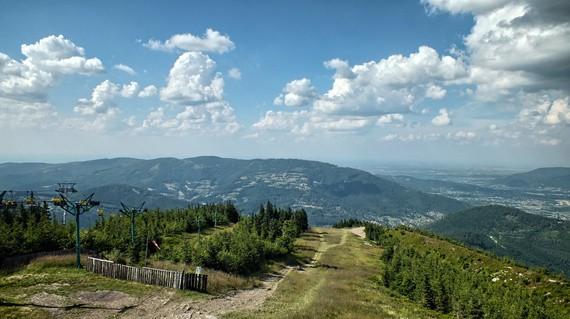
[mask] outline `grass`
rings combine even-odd
[[[75,256],[53,256],[38,258],[25,267],[10,273],[0,274],[0,318],[50,318],[49,312],[42,308],[31,306],[7,306],[7,304],[25,305],[33,302],[33,297],[41,293],[63,298],[75,295],[80,292],[93,292],[103,290],[116,291],[124,293],[134,297],[141,297],[151,294],[159,293],[167,289],[133,282],[112,279],[90,273],[85,270],[75,268]]]
[[[272,297],[267,300],[261,309],[249,312],[236,312],[228,314],[227,318],[401,318],[435,318],[442,317],[437,313],[425,310],[403,298],[391,295],[389,291],[377,284],[377,279],[381,265],[379,258],[382,250],[377,246],[364,244],[362,239],[343,229],[316,229],[296,242],[300,250],[296,253],[308,263],[313,258],[317,259],[313,267],[305,267],[303,271],[292,271],[280,284]]]

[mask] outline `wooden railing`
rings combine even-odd
[[[155,285],[184,290],[206,291],[207,287],[207,275],[190,273],[144,267],[134,267],[115,263],[112,261],[91,257],[89,257],[85,268],[89,271],[116,279],[134,281],[146,284]]]

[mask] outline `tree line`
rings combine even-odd
[[[0,211],[0,261],[4,258],[12,256],[42,251],[50,251],[70,248],[74,247],[74,224],[63,225],[52,219],[47,205],[31,206],[26,207],[22,205],[15,208],[2,208]]]
[[[81,230],[81,239],[82,247],[98,252],[105,257],[121,263],[140,264],[147,258],[151,258],[181,262],[208,267],[234,273],[248,274],[259,270],[267,260],[280,257],[293,251],[295,238],[309,228],[306,211],[278,208],[269,202],[260,206],[259,211],[250,216],[241,216],[235,206],[229,202],[218,204],[196,205],[181,209],[153,210],[137,213],[134,219],[134,242],[131,231],[132,222],[129,217],[118,214],[100,217],[92,227]],[[47,207],[26,207],[22,206],[15,209],[2,209],[0,216],[0,258],[39,251],[50,251],[74,247],[74,223],[64,225],[51,218]],[[212,231],[204,235],[216,225],[226,229]]]

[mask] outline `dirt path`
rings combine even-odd
[[[247,290],[242,290],[223,296],[219,296],[207,299],[199,300],[186,300],[184,301],[174,300],[173,296],[154,297],[146,301],[137,307],[126,312],[122,317],[129,318],[159,318],[180,319],[184,318],[201,319],[214,319],[226,313],[237,311],[245,311],[259,309],[263,304],[274,292],[286,276],[292,271],[296,271],[291,267],[287,267],[276,275],[268,275],[261,279],[261,287]],[[323,235],[320,235],[320,243],[316,253],[307,267],[316,268],[321,257],[328,249],[346,244],[349,232],[345,231],[342,236],[340,242],[335,244],[331,244],[327,243]]]
[[[260,287],[252,289],[237,291],[226,295],[213,297],[205,299],[186,299],[177,298],[172,291],[164,296],[154,296],[141,302],[138,306],[131,309],[122,314],[121,318],[158,318],[181,319],[191,318],[194,319],[214,319],[226,313],[234,311],[243,311],[252,310],[260,307],[263,303],[276,289],[279,283],[292,271],[292,267],[286,267],[278,274],[274,274],[268,275],[262,278]]]

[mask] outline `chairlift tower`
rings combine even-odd
[[[145,202],[144,202],[138,207],[129,207],[125,205],[125,204],[121,202],[122,209],[120,209],[120,212],[125,215],[131,218],[131,237],[133,248],[134,250],[135,248],[135,236],[136,238],[135,219],[136,215],[142,212],[143,212],[143,208],[145,204]]]
[[[53,199],[52,202],[54,205],[60,207],[65,211],[75,217],[76,225],[76,267],[81,269],[80,253],[81,255],[80,238],[80,215],[88,211],[92,208],[99,205],[101,202],[92,200],[94,193],[86,197],[85,199],[74,202],[70,201],[62,192],[58,195],[60,196]]]

